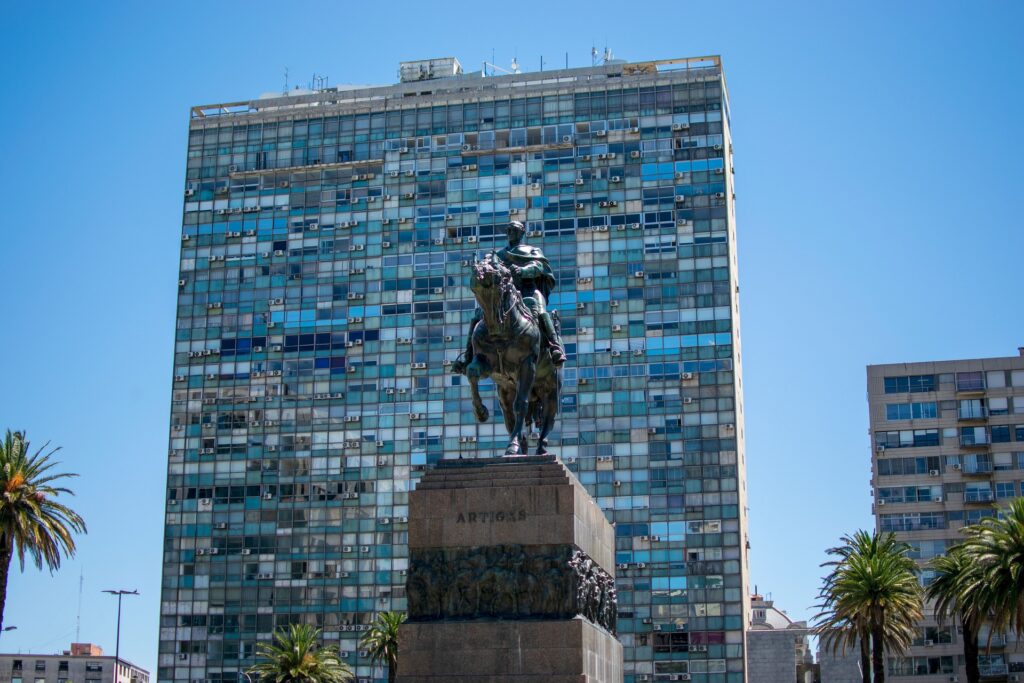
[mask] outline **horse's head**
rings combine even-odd
[[[511,274],[501,261],[491,253],[482,260],[474,260],[472,265],[473,275],[471,282],[471,290],[479,294],[494,293],[500,293],[503,279],[508,278]]]

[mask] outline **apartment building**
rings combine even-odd
[[[1016,357],[875,365],[867,367],[868,395],[873,446],[872,481],[876,527],[883,532],[890,531],[912,546],[914,557],[924,565],[960,540],[960,528],[995,514],[997,508],[1024,492],[1024,347]],[[938,625],[929,605],[914,645],[906,656],[888,659],[888,674],[895,677],[914,676],[916,681],[951,681],[964,675],[961,636],[953,624]],[[991,651],[983,648],[980,665],[983,677],[1019,680],[1024,674],[1024,654],[1006,634],[981,634],[982,643],[991,643]],[[926,586],[932,577],[925,568],[920,578]]]
[[[149,683],[149,672],[124,659],[103,654],[102,647],[89,643],[72,643],[70,649],[56,654],[0,654],[0,683]]]

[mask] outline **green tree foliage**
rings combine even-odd
[[[820,591],[819,613],[815,629],[826,649],[834,652],[856,646],[860,649],[863,683],[869,683],[873,670],[875,683],[885,683],[885,653],[902,653],[908,648],[915,635],[915,622],[922,617],[922,599],[915,562],[907,555],[909,546],[896,540],[894,535],[858,531],[852,536],[843,536],[841,545],[827,550],[828,554],[837,558],[822,565],[831,568]]]
[[[2,628],[11,560],[16,555],[24,572],[26,556],[41,570],[44,565],[52,572],[60,567],[62,556],[72,557],[75,551],[74,533],[86,533],[86,524],[80,515],[56,500],[61,494],[74,495],[70,489],[57,485],[60,480],[78,476],[72,473],[60,473],[52,471],[59,463],[52,459],[58,448],[47,451],[48,443],[33,453],[24,433],[8,430],[0,446],[0,628]]]
[[[292,624],[286,629],[282,627],[275,634],[274,643],[258,643],[256,656],[261,660],[246,672],[257,677],[265,683],[345,683],[352,680],[353,672],[340,658],[336,647],[318,645],[320,630],[306,624]]]
[[[397,612],[384,612],[379,614],[375,621],[361,639],[361,646],[368,651],[371,661],[382,666],[387,666],[389,683],[395,683],[398,671],[397,657],[398,653],[398,628],[406,619],[406,614]]]
[[[962,545],[950,549],[946,555],[933,558],[930,564],[936,576],[926,589],[926,598],[935,601],[935,612],[940,623],[952,618],[958,620],[962,627],[967,683],[978,683],[980,679],[978,635],[987,615],[987,605],[990,601],[988,587],[981,566]]]

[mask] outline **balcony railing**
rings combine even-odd
[[[1000,665],[979,665],[979,674],[983,677],[993,677],[1006,676],[1008,672],[1007,667],[1004,663]]]
[[[991,503],[994,499],[992,491],[980,490],[972,490],[970,491],[966,491],[964,495],[964,503]]]
[[[990,442],[989,441],[987,436],[960,436],[960,447],[981,447],[988,446]]]
[[[986,419],[989,415],[987,408],[973,408],[971,409],[960,409],[958,416],[960,420],[979,420]]]

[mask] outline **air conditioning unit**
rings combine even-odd
[[[594,132],[595,137],[606,137],[607,135],[607,131],[605,130],[599,130]]]
[[[611,357],[619,357],[621,356],[621,352],[617,350],[613,350],[609,353]]]
[[[723,192],[716,192],[714,196],[718,199],[724,199],[725,197],[725,193]]]
[[[614,183],[618,183],[622,181],[620,176],[611,176],[610,178],[610,182]]]
[[[675,195],[674,198],[675,203],[680,204],[681,204],[685,203],[686,199],[687,198],[683,195]]]
[[[683,372],[680,376],[681,380],[692,380],[694,376],[695,375],[691,372]]]
[[[924,640],[924,646],[927,647],[931,647],[935,644],[934,640],[929,639],[925,639],[927,640]]]
[[[587,162],[591,161],[591,155],[582,155],[578,158],[582,161]]]
[[[639,151],[631,151],[630,154],[630,158],[636,159],[641,157],[641,152]]]
[[[477,241],[477,237],[475,236],[471,236],[467,237],[467,242],[470,243],[476,243]]]
[[[878,500],[877,502],[879,506],[884,506],[886,503],[886,501],[884,500]]]
[[[672,131],[679,131],[686,130],[690,127],[688,123],[674,123],[671,127]]]
[[[247,548],[242,548],[240,552],[242,556],[243,555],[251,555],[251,549]]]
[[[622,329],[622,325],[618,324],[616,324],[612,326],[612,331],[615,332],[620,332]]]
[[[177,382],[186,381],[187,377],[188,376],[182,375],[175,375],[174,380],[175,381]]]
[[[714,146],[713,144],[713,149],[717,151],[721,151],[722,149],[722,145],[720,144],[715,144]]]
[[[265,500],[272,500],[274,496],[273,497],[273,493],[267,492],[263,494],[262,498]]]
[[[347,415],[344,419],[345,422],[357,422],[360,420],[360,416],[354,415]]]
[[[273,579],[273,573],[259,573],[257,576],[258,579],[264,580]]]
[[[961,471],[962,470],[962,466],[960,463],[956,463],[952,465],[953,470],[957,471]]]
[[[681,402],[685,405],[691,404],[693,401],[692,397],[683,397]]]
[[[186,653],[181,653],[177,656],[179,660],[187,660],[188,658],[188,654]]]
[[[642,271],[635,271],[632,275],[636,278],[643,278],[645,277],[645,273],[641,270]]]
[[[619,301],[617,300],[611,300],[609,304],[609,306],[613,308],[617,308],[619,305]]]
[[[229,173],[233,173],[238,171],[238,166],[236,165],[229,165],[228,167],[228,171]]]
[[[933,500],[933,502],[940,503],[944,502],[942,496],[936,496]]]
[[[427,366],[425,362],[418,362],[416,363],[412,363],[411,365],[412,369],[425,369]]]
[[[576,210],[580,210],[584,209],[584,204],[579,202],[575,203],[575,208]]]

